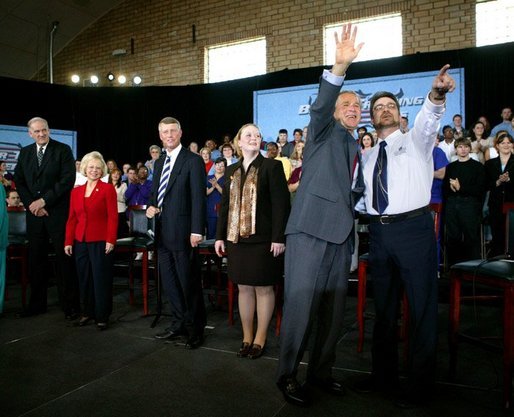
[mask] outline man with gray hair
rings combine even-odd
[[[50,241],[53,245],[56,258],[56,280],[60,302],[66,318],[70,320],[78,317],[79,307],[78,285],[75,268],[72,259],[64,254],[65,229],[68,213],[70,194],[75,182],[75,160],[70,147],[50,138],[50,131],[46,119],[35,117],[28,122],[28,133],[36,142],[21,149],[15,171],[15,182],[23,204],[27,209],[26,213],[29,262],[29,274],[31,289],[29,306],[19,315],[25,317],[47,312],[48,260]]]

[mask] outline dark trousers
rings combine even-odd
[[[489,204],[489,225],[490,223],[492,237],[491,248],[489,255],[489,257],[492,257],[500,255],[505,254],[506,250],[506,217],[503,213],[503,209],[501,205]]]
[[[84,316],[95,318],[97,322],[108,322],[112,309],[113,263],[113,253],[105,254],[106,241],[99,241],[97,242],[75,242],[74,247],[75,256],[80,288],[80,297],[83,308],[82,312]]]
[[[351,257],[348,241],[338,244],[328,242],[303,233],[287,235],[285,262],[284,305],[280,341],[280,357],[277,377],[296,375],[298,366],[307,347],[307,343],[312,329],[313,333],[309,357],[308,376],[319,378],[331,377],[331,369],[335,361],[335,348],[342,329]]]
[[[370,235],[369,272],[372,278],[376,317],[373,334],[372,357],[372,372],[377,381],[386,384],[396,383],[398,379],[398,349],[397,320],[402,286],[407,296],[409,307],[409,325],[408,329],[409,345],[408,368],[409,385],[414,389],[432,385],[435,377],[437,337],[437,252],[434,229],[434,223],[430,212],[417,217],[389,224],[371,223],[369,227]]]
[[[78,283],[73,259],[64,253],[65,219],[57,227],[55,218],[52,225],[47,217],[37,218],[27,211],[27,230],[29,265],[29,275],[31,291],[29,305],[29,309],[35,313],[45,312],[47,308],[47,291],[49,279],[47,275],[50,241],[55,251],[55,275],[60,305],[66,314],[80,310],[79,300]]]
[[[194,249],[170,251],[164,245],[158,244],[158,255],[159,271],[163,287],[170,303],[172,322],[169,330],[178,331],[186,331],[190,337],[203,335],[203,331],[206,323],[206,315],[200,276],[199,260]]]
[[[482,205],[477,199],[470,197],[455,197],[447,198],[445,209],[445,226],[446,248],[449,266],[462,261],[477,259],[481,258],[480,238],[481,218],[481,213]]]

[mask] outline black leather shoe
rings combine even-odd
[[[243,342],[237,354],[237,356],[243,358],[248,356],[248,352],[249,353],[252,346],[250,343],[244,342]]]
[[[256,359],[261,357],[264,351],[264,347],[258,344],[252,344],[250,351],[248,353],[248,358],[251,359]]]
[[[189,337],[185,345],[185,348],[191,350],[199,348],[203,343],[203,336],[200,336],[197,335]]]
[[[106,322],[98,322],[97,324],[97,328],[99,331],[103,331],[107,329],[108,327],[108,323]]]
[[[346,390],[342,384],[331,377],[325,378],[324,379],[312,377],[308,377],[307,382],[311,385],[315,386],[330,394],[341,396],[345,394]]]
[[[166,329],[168,330],[166,330],[160,333],[158,333],[154,336],[156,339],[165,340],[176,340],[185,335],[185,333],[181,331],[175,330],[175,331]]]
[[[278,388],[280,389],[283,394],[285,400],[290,403],[297,406],[306,407],[310,405],[310,399],[304,387],[299,384],[295,377],[282,376],[277,383]]]

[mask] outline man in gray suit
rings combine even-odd
[[[357,29],[350,24],[343,26],[341,36],[335,35],[336,59],[331,71],[325,71],[321,79],[318,97],[310,109],[311,119],[308,127],[309,137],[304,152],[302,179],[295,198],[286,231],[285,290],[284,318],[281,328],[280,356],[277,385],[288,402],[305,407],[310,402],[306,389],[296,381],[297,368],[305,351],[311,328],[314,332],[307,374],[307,382],[333,394],[340,395],[344,394],[344,387],[331,377],[331,369],[335,361],[335,348],[342,325],[351,255],[353,249],[354,205],[352,190],[359,154],[358,144],[349,132],[357,127],[361,117],[361,100],[353,91],[340,92],[346,71],[364,44],[355,45]]]

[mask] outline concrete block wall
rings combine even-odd
[[[402,13],[403,29],[403,53],[408,54],[473,47],[475,43],[475,1],[463,0],[408,0],[398,1],[376,0],[258,0],[254,1],[224,0],[127,0],[90,26],[54,58],[54,81],[59,84],[72,84],[69,80],[72,73],[79,73],[84,78],[93,73],[99,74],[102,85],[107,85],[106,74],[110,71],[115,73],[124,72],[129,78],[137,73],[142,75],[144,85],[178,85],[199,84],[204,82],[204,58],[206,46],[261,36],[267,38],[267,72],[323,65],[323,26],[330,23],[398,12]],[[127,55],[118,58],[111,54],[115,49],[127,49]],[[39,74],[37,79],[46,81],[46,67]],[[193,43],[193,24],[196,37]]]

